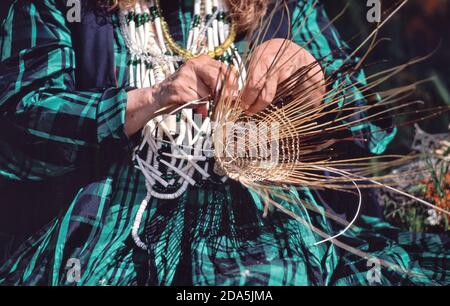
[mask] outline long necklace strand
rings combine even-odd
[[[153,86],[161,82],[175,71],[178,63],[201,54],[207,54],[226,63],[240,67],[241,60],[233,44],[236,34],[233,24],[228,23],[228,11],[226,5],[217,0],[195,0],[192,25],[189,30],[186,48],[182,48],[173,40],[166,22],[162,16],[159,1],[139,0],[133,9],[120,12],[119,17],[121,31],[130,54],[129,79],[130,85],[139,88]],[[208,161],[211,151],[205,144],[210,141],[211,125],[209,118],[198,124],[194,121],[192,109],[182,109],[178,116],[172,115],[159,116],[149,121],[142,131],[142,142],[134,151],[133,156],[136,166],[144,174],[147,193],[138,210],[132,229],[132,236],[137,246],[145,250],[147,246],[139,237],[140,225],[151,197],[167,200],[178,198],[186,191],[189,185],[195,185],[194,173],[198,173],[202,180],[210,176],[208,172]],[[170,148],[169,152],[162,151],[163,147]],[[146,152],[145,157],[140,156],[142,152]],[[179,127],[178,134],[176,128],[177,122]]]

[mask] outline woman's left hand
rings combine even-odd
[[[248,75],[247,81],[242,93],[242,104],[247,114],[252,115],[264,109],[273,101],[279,84],[291,76],[300,68],[316,62],[316,59],[307,51],[293,42],[282,39],[272,39],[258,46],[253,53]],[[305,89],[316,87],[308,96],[308,101],[315,101],[320,104],[325,93],[324,79],[324,75],[318,62],[308,73],[302,84]],[[272,69],[268,74],[269,69]]]

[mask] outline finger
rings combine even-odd
[[[176,108],[180,108],[187,107],[190,105],[185,105],[195,101],[208,96],[209,92],[208,88],[201,90],[203,89],[197,89],[197,86],[191,84],[195,84],[195,80],[193,80],[184,86],[182,91],[179,91],[177,95],[173,98],[168,100],[166,104],[168,108],[174,107]],[[192,87],[188,86],[190,85],[194,86]]]
[[[264,64],[258,64],[248,73],[249,77],[243,89],[241,97],[241,102],[244,110],[248,110],[256,101],[258,97],[263,89],[265,85],[267,76],[266,74],[267,70]]]
[[[196,82],[195,91],[198,98],[198,99],[202,99],[206,98],[210,96],[210,90],[208,86],[199,78],[197,78]],[[205,104],[202,104],[193,106],[193,108],[197,113],[201,114],[202,118],[206,118],[208,114],[208,110],[206,102]]]
[[[213,67],[210,69],[209,74],[205,74],[205,77],[209,79],[210,84],[216,84],[216,89],[212,92],[210,88],[204,83],[200,76],[198,76],[198,85],[201,89],[202,92],[207,92],[214,100],[219,96],[237,95],[238,86],[237,85],[237,75],[236,71],[233,71],[231,67],[221,63],[219,66],[216,61],[213,63],[211,63]],[[196,111],[204,117],[208,116],[208,109],[205,103],[196,107]],[[217,72],[213,72],[215,68]]]
[[[251,115],[252,115],[259,112],[263,110],[269,105],[270,105],[275,97],[278,83],[276,78],[272,78],[268,80],[267,80],[264,87],[261,92],[258,96],[255,103],[250,106],[246,111],[246,114]]]
[[[238,73],[236,69],[233,68],[235,67],[230,66],[226,66],[226,71],[223,71],[223,82],[222,86],[219,90],[218,93],[222,96],[228,97],[235,98],[238,96],[239,85],[238,80]]]
[[[213,59],[205,55],[203,55],[193,60],[192,62],[194,71],[198,77],[200,77],[204,83],[208,86],[212,95],[216,93],[218,89],[222,88],[226,73],[228,69],[228,66],[221,62]]]
[[[241,98],[241,102],[243,107],[246,111],[250,109],[251,108],[253,104],[255,104],[259,96],[264,88],[266,81],[265,76],[264,78],[260,80],[256,83],[254,80],[250,80],[245,86],[243,90]]]
[[[201,78],[197,77],[194,81],[192,85],[190,83],[189,85],[192,91],[195,92],[195,98],[191,99],[192,100],[207,98],[207,97],[211,96],[211,91],[209,87],[209,86],[206,85]]]

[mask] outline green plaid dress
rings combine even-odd
[[[97,92],[77,91],[75,76],[75,55],[69,27],[62,9],[64,0],[20,0],[15,2],[2,26],[0,41],[0,97],[1,117],[0,160],[0,187],[7,191],[9,184],[24,186],[30,182],[54,182],[55,186],[73,184],[77,186],[75,194],[45,194],[50,198],[65,199],[58,202],[60,214],[28,239],[0,265],[0,284],[55,285],[122,285],[145,284],[168,285],[182,284],[205,285],[332,285],[397,284],[449,284],[449,237],[423,234],[403,233],[376,218],[362,216],[359,223],[341,239],[346,243],[371,255],[368,259],[341,250],[329,243],[313,246],[321,238],[306,226],[275,210],[266,218],[262,217],[263,205],[259,198],[231,180],[222,184],[205,181],[189,189],[181,198],[172,201],[152,200],[144,218],[141,235],[149,245],[148,253],[137,249],[130,237],[131,227],[140,203],[146,194],[144,177],[131,163],[131,141],[123,132],[127,94],[129,56],[117,23],[114,28],[115,48],[116,86]],[[347,58],[346,50],[334,28],[327,26],[329,21],[322,7],[312,7],[313,0],[304,0],[295,5],[292,28],[295,42],[302,46],[312,40],[306,47],[316,58],[321,58],[328,76],[337,71]],[[373,153],[382,153],[395,134],[395,129],[386,132],[376,125],[365,123],[350,131],[356,135],[362,131],[371,131],[371,137],[364,146]],[[287,203],[281,203],[314,226],[330,234],[336,233],[335,225],[322,215]],[[346,90],[357,93],[357,84],[366,84],[363,70],[352,75],[336,74],[336,84],[352,85]],[[315,192],[304,188],[294,191],[296,197],[321,211],[325,209]],[[189,10],[185,11],[181,9],[168,23],[178,24],[184,39],[190,20]],[[96,173],[81,182],[67,179],[69,173],[87,168]],[[376,265],[381,258],[414,273],[401,273]],[[28,203],[29,214],[45,208],[46,203]],[[1,209],[12,209],[23,202],[2,203]],[[306,20],[298,19],[307,11],[311,13]],[[108,160],[111,155],[122,157]],[[357,103],[367,103],[361,99]]]

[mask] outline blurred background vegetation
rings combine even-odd
[[[410,0],[379,32],[378,39],[385,38],[371,53],[364,64],[367,75],[410,61],[415,58],[431,55],[429,58],[410,67],[382,85],[379,89],[387,89],[416,82],[420,80],[430,79],[431,80],[419,86],[407,100],[424,100],[423,106],[408,111],[431,107],[450,106],[450,0]],[[420,151],[424,153],[420,160],[405,165],[395,171],[402,173],[413,170],[417,175],[400,176],[394,180],[394,186],[412,195],[416,196],[447,210],[450,208],[450,157],[449,142],[450,138],[449,129],[450,117],[448,112],[441,115],[418,122],[420,128],[431,135],[420,133]],[[450,218],[396,193],[388,192],[384,189],[377,189],[372,191],[383,210],[385,217],[394,224],[404,229],[412,231],[440,232],[450,229]],[[336,21],[335,25],[343,38],[354,49],[377,25],[367,22],[367,0],[325,0],[322,1],[331,19],[337,15],[346,7],[344,15]],[[386,154],[405,154],[410,152],[416,130],[413,124],[402,125],[401,123],[417,120],[420,116],[395,116],[399,127],[397,136],[391,143]],[[401,1],[382,0],[382,10],[388,13],[392,7]],[[437,159],[430,155],[440,151],[444,159]],[[421,144],[434,142],[432,148]],[[430,171],[423,172],[424,167]]]
[[[398,85],[412,83],[416,81],[431,78],[432,80],[418,87],[411,100],[418,99],[426,102],[426,107],[450,105],[450,0],[410,0],[380,31],[378,38],[387,38],[390,39],[379,44],[366,61],[366,70],[368,74],[378,71],[382,68],[392,67],[406,62],[417,57],[421,57],[433,53],[429,59],[414,65],[384,84],[383,88],[391,88]],[[375,26],[367,21],[366,16],[368,8],[366,0],[322,0],[331,19],[337,15],[348,4],[345,14],[334,23],[344,39],[353,47],[371,32]],[[410,125],[401,127],[395,141],[390,146],[389,151],[393,152],[404,153],[409,150],[414,133],[414,127]],[[433,119],[420,122],[420,127],[429,133],[447,132],[450,118],[446,113]],[[385,11],[400,1],[382,0],[382,7]]]

